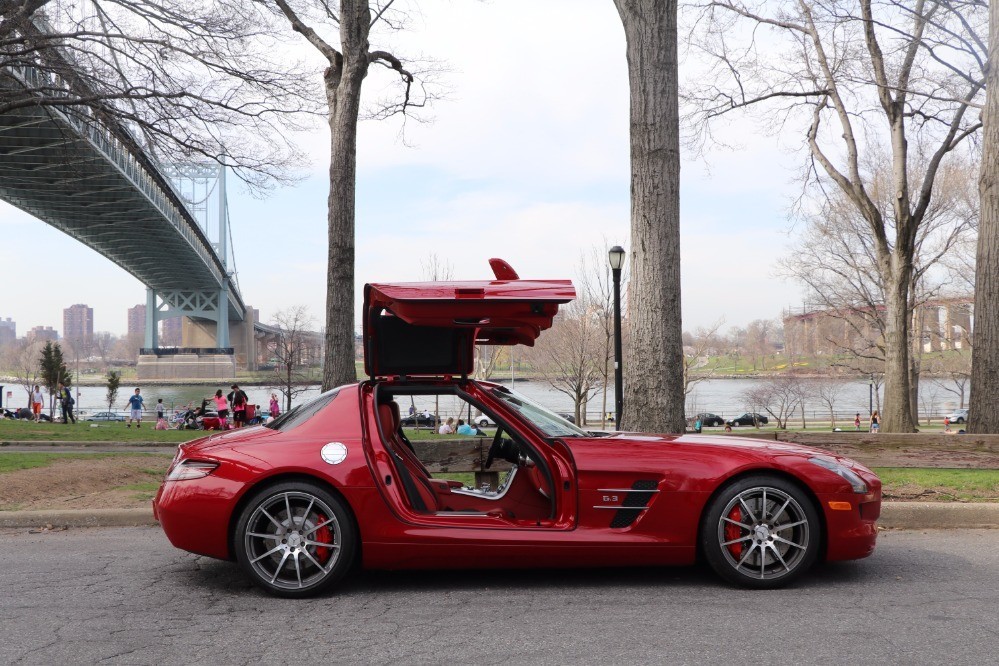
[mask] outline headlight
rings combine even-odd
[[[815,457],[808,460],[810,462],[826,469],[840,476],[850,484],[854,492],[860,494],[866,494],[868,491],[868,485],[852,470],[833,460]]]
[[[199,479],[208,475],[218,467],[218,463],[214,462],[191,460],[184,460],[172,467],[166,478],[166,481]]]

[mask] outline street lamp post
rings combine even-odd
[[[625,252],[621,246],[614,246],[609,251],[608,255],[613,278],[614,290],[614,327],[615,345],[614,349],[615,359],[615,429],[620,430],[623,407],[623,374],[621,320],[621,301],[620,292],[621,270],[624,262]]]
[[[869,409],[868,414],[869,416],[873,414],[873,395],[874,377],[871,373],[869,383]]]

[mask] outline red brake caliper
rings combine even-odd
[[[724,531],[725,537],[725,541],[733,541],[741,536],[742,528],[735,524],[727,522]],[[737,558],[741,557],[743,550],[743,542],[729,544],[727,547],[732,556]],[[735,506],[728,515],[729,519],[736,522],[742,522],[742,516],[740,506]]]
[[[321,543],[332,543],[332,533],[328,525],[325,525],[316,530],[314,540]],[[321,564],[325,565],[331,554],[331,548],[317,547],[315,553],[316,558]],[[321,524],[327,522],[327,517],[320,513],[316,515],[317,524]]]

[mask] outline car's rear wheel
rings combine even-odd
[[[292,598],[311,596],[327,590],[340,581],[351,570],[357,549],[357,530],[351,513],[341,500],[323,488],[313,483],[296,481],[282,483],[262,489],[247,504],[238,522],[234,542],[235,553],[241,567],[257,585],[273,595]]]
[[[962,417],[959,417],[956,421],[957,424],[963,424],[965,421],[966,420]]]
[[[797,485],[780,477],[765,475],[755,475],[738,480],[724,488],[708,506],[701,524],[701,549],[710,566],[724,579],[741,586],[756,588],[774,588],[787,585],[807,571],[814,563],[818,555],[821,538],[821,523],[812,499]]]

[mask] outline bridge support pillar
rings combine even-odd
[[[147,293],[145,335],[144,346],[148,349],[152,349],[158,347],[158,326],[159,320],[156,315],[157,311],[155,290],[147,287]]]

